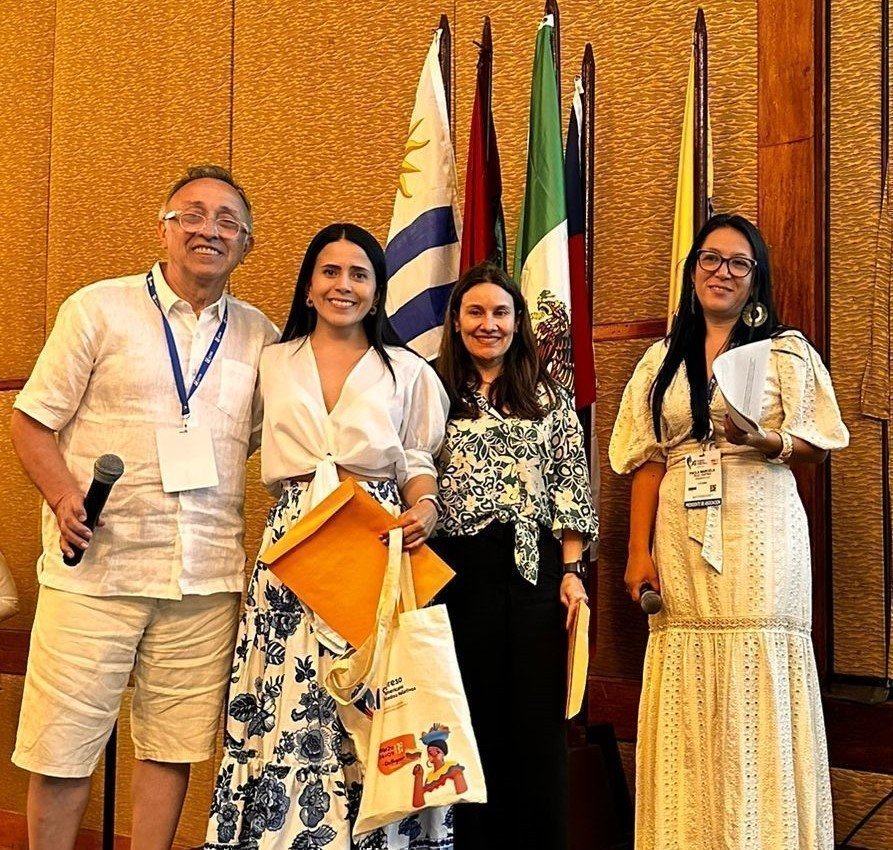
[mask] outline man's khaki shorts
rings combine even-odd
[[[222,593],[171,600],[136,597],[94,597],[45,587],[40,588],[30,647],[16,746],[11,761],[24,770],[53,777],[86,777],[92,774],[110,735],[131,671],[135,685],[131,713],[132,734],[136,758],[167,763],[188,763],[206,760],[213,755],[218,722],[230,675],[240,599],[237,593]]]

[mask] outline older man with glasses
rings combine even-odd
[[[133,774],[133,849],[168,848],[172,843],[188,782],[190,763],[211,758],[230,668],[244,568],[242,513],[246,457],[259,443],[262,420],[256,372],[262,348],[276,340],[277,331],[262,312],[225,292],[230,274],[253,248],[251,207],[246,194],[225,168],[204,166],[190,168],[170,189],[156,225],[167,259],[144,273],[93,283],[65,300],[32,375],[13,405],[12,440],[24,468],[43,496],[43,551],[38,563],[40,588],[13,762],[32,773],[27,804],[31,850],[65,850],[74,846],[89,794],[90,779],[112,729],[131,673],[135,682],[130,721],[137,762]],[[94,531],[86,525],[85,497],[98,455],[117,454],[125,465]]]

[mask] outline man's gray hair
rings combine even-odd
[[[235,180],[232,174],[228,169],[218,165],[210,164],[204,164],[188,167],[184,175],[174,182],[169,189],[164,202],[159,213],[159,218],[162,218],[171,199],[182,187],[193,181],[206,178],[219,180],[231,186],[238,194],[245,206],[247,214],[247,224],[249,231],[253,233],[253,220],[251,204],[243,188]]]

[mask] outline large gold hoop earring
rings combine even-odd
[[[762,326],[767,321],[768,315],[768,309],[761,303],[752,299],[745,307],[741,315],[742,320],[748,327],[755,328]]]

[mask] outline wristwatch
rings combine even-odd
[[[438,495],[435,494],[425,493],[418,498],[416,504],[418,504],[424,501],[429,501],[434,505],[438,518],[442,515],[442,503]]]
[[[582,559],[579,559],[575,561],[566,563],[563,564],[563,573],[577,575],[580,580],[585,583],[589,577],[589,563]]]

